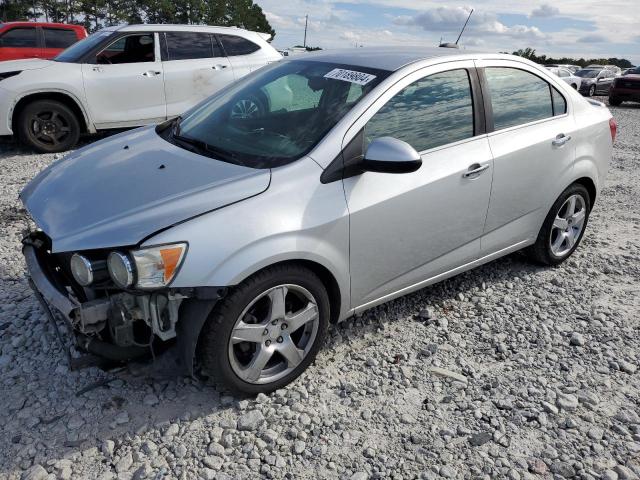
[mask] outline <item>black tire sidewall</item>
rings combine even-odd
[[[534,258],[542,263],[549,265],[557,265],[568,259],[579,246],[587,228],[591,207],[591,199],[588,191],[582,184],[573,184],[564,191],[558,198],[550,210],[546,217],[537,239],[533,247],[534,251]],[[550,240],[553,223],[558,212],[567,199],[571,196],[576,194],[582,196],[585,203],[586,214],[582,230],[573,247],[564,256],[556,256],[551,250]]]
[[[254,395],[260,393],[267,393],[281,388],[294,380],[313,362],[325,339],[330,317],[330,304],[327,292],[319,278],[308,269],[293,265],[272,268],[260,273],[237,286],[222,300],[217,304],[204,325],[199,341],[198,350],[199,361],[217,386],[235,393]],[[266,290],[281,284],[295,284],[306,288],[316,300],[319,312],[319,325],[314,344],[304,360],[288,375],[272,383],[266,384],[253,384],[245,382],[234,373],[228,358],[228,345],[235,322],[247,305]]]
[[[594,84],[593,86],[590,87],[588,93],[589,97],[591,97],[595,96],[596,92],[596,88]]]
[[[28,146],[41,153],[54,153],[66,151],[73,147],[79,141],[81,127],[78,119],[75,113],[66,105],[60,102],[53,100],[36,100],[23,108],[18,116],[17,129],[20,140]],[[54,110],[60,115],[64,117],[68,123],[70,128],[70,133],[66,139],[57,146],[52,146],[46,145],[38,141],[31,133],[28,123],[28,119],[30,115],[45,110]]]

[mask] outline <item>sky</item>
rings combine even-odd
[[[257,0],[277,34],[273,43],[276,48],[284,48],[303,43],[305,15],[309,15],[307,45],[328,49],[350,46],[407,45],[437,45],[440,40],[454,42],[471,9],[475,10],[460,43],[462,48],[490,51],[511,51],[528,47],[535,48],[537,53],[549,56],[567,56],[580,58],[611,57],[627,58],[635,64],[640,64],[640,3],[636,0],[567,0],[552,2],[488,0],[476,4],[453,0],[447,2],[420,0]]]

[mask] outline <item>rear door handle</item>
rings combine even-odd
[[[569,141],[571,140],[571,136],[570,136],[563,134],[558,134],[554,140],[552,142],[553,146],[560,147],[564,145]]]
[[[144,76],[151,77],[153,77],[161,74],[161,71],[148,71],[141,74]]]
[[[471,165],[467,171],[463,174],[463,177],[466,178],[476,177],[489,168],[489,164],[482,165],[477,163]]]

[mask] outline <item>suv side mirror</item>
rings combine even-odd
[[[360,166],[366,171],[384,173],[410,173],[419,169],[422,165],[422,161],[421,157],[417,151],[407,143],[398,139],[391,137],[382,137],[374,139],[368,147]]]

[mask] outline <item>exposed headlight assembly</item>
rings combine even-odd
[[[187,248],[187,243],[178,243],[133,250],[126,253],[120,252],[110,252],[108,259],[108,270],[113,281],[121,288],[128,288],[133,286],[143,289],[152,289],[166,286],[171,282],[184,259]]]
[[[4,72],[0,73],[0,81],[4,80],[13,76],[15,76],[21,73],[21,71],[11,71],[9,72]]]
[[[88,286],[95,282],[99,282],[108,279],[106,265],[104,260],[91,260],[84,256],[76,253],[71,257],[70,264],[70,269],[73,276],[77,283],[84,287]]]

